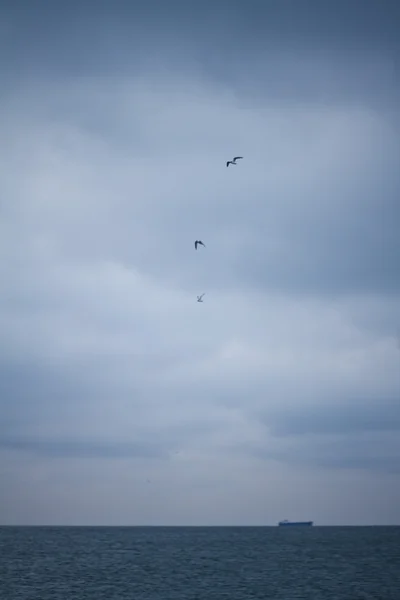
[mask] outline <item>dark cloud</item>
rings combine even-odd
[[[378,0],[355,0],[350,4],[344,0],[338,2],[296,1],[253,2],[223,1],[218,3],[204,2],[190,5],[182,1],[165,3],[159,0],[138,6],[125,1],[101,7],[98,2],[69,2],[68,8],[39,2],[20,10],[13,5],[4,11],[4,21],[7,26],[2,49],[4,76],[18,73],[41,79],[48,73],[57,78],[68,75],[137,76],[138,72],[155,70],[169,75],[178,68],[188,76],[194,73],[235,88],[241,96],[247,90],[247,102],[253,103],[258,95],[261,104],[266,93],[277,102],[293,98],[296,102],[311,101],[322,105],[340,101],[344,97],[364,101],[380,104],[387,102],[393,94],[398,98],[398,84],[396,76],[400,45],[398,39],[399,7],[395,0],[387,0],[383,6]],[[36,41],[26,46],[26,41],[31,39]]]
[[[9,439],[5,438],[0,438],[0,447],[26,452],[30,452],[47,457],[58,457],[92,458],[115,459],[140,457],[141,458],[162,458],[167,456],[166,451],[155,444],[150,443],[146,445],[141,442],[137,443],[133,442],[129,443],[94,443],[71,439],[66,441],[60,440],[53,440],[49,441],[41,440],[17,439],[13,438]]]
[[[364,439],[356,434],[349,438],[345,434],[328,437],[324,439],[311,437],[305,445],[294,442],[288,447],[279,448],[266,446],[261,444],[253,447],[245,446],[241,449],[264,462],[274,460],[278,464],[296,466],[300,468],[318,468],[330,473],[343,471],[352,472],[363,471],[369,473],[373,472],[377,476],[384,474],[393,475],[398,475],[400,471],[399,457],[400,447],[397,438],[396,443],[389,444],[381,439]]]
[[[396,22],[400,17],[400,11],[396,0],[389,0],[383,5],[377,0],[356,0],[350,5],[344,0],[340,0],[334,5],[328,1],[304,0],[300,3],[293,0],[274,1],[253,0],[247,4],[234,0],[223,0],[216,5],[209,0],[195,5],[189,5],[183,0],[172,0],[166,5],[160,0],[151,0],[138,6],[126,0],[117,1],[112,8],[106,3],[73,1],[67,6],[48,6],[44,0],[39,0],[20,11],[18,2],[8,3],[4,14],[20,22],[21,28],[39,25],[44,33],[50,36],[55,28],[67,28],[72,23],[79,23],[81,32],[87,29],[93,34],[100,22],[103,28],[108,20],[112,26],[129,29],[137,26],[136,20],[145,26],[147,31],[151,31],[151,27],[180,32],[188,37],[192,34],[198,42],[203,33],[208,32],[214,42],[217,34],[233,42],[234,36],[241,32],[243,36],[261,41],[261,36],[266,33],[271,37],[262,40],[264,45],[288,42],[292,44],[298,40],[311,44],[330,44],[338,50],[342,47],[340,42],[356,47],[360,43],[392,48],[398,42]],[[240,51],[240,38],[236,37],[236,48]]]
[[[283,411],[275,415],[268,415],[264,417],[263,421],[273,435],[286,437],[295,436],[302,436],[312,434],[355,434],[359,432],[400,432],[400,388],[394,392],[394,398],[386,399],[382,397],[374,398],[373,402],[369,400],[352,398],[346,402],[334,396],[327,406],[325,402],[321,405],[305,403],[301,406],[296,406],[287,411]]]

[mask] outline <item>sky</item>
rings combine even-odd
[[[318,525],[400,525],[400,40],[400,6],[397,1],[295,1],[113,2],[2,2],[0,10],[0,501],[0,525],[275,525],[280,519],[311,519]],[[236,166],[225,167],[232,156],[243,156]],[[207,246],[194,250],[197,238]]]

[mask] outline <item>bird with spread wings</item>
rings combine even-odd
[[[226,165],[228,168],[230,164],[234,165],[238,164],[235,162],[240,159],[243,159],[243,157],[239,156],[235,157],[234,157],[232,161],[227,161]]]

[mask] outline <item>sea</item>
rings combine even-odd
[[[314,527],[307,528],[249,527],[0,527],[0,600],[270,600],[400,600],[400,527]]]

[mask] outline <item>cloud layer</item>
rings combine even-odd
[[[9,72],[0,114],[0,278],[0,480],[0,519],[1,523],[210,524],[273,524],[280,518],[311,518],[321,523],[399,523],[400,395],[400,242],[398,86],[392,72],[399,50],[389,26],[380,34],[387,15],[370,2],[371,16],[350,39],[351,11],[341,30],[343,44],[340,50],[338,26],[324,14],[305,2],[290,27],[286,15],[271,7],[263,13],[263,26],[250,38],[252,18],[234,14],[222,33],[219,13],[207,22],[207,4],[195,30],[195,15],[184,12],[174,26],[172,17],[152,22],[149,12],[139,15],[140,39],[129,40],[137,25],[123,24],[123,2],[108,18],[100,13],[90,23],[83,12],[63,19],[61,13],[48,13],[41,44],[33,49],[28,73],[21,58],[27,47],[18,36],[30,32],[37,16],[5,13],[2,26],[14,73]],[[76,27],[76,43],[68,60],[59,58],[72,22]],[[266,36],[268,15],[283,34]],[[225,161],[238,153],[245,159],[226,170]],[[223,60],[212,51],[220,44],[231,58]],[[134,51],[146,37],[145,51],[139,60]],[[207,247],[194,251],[193,240],[202,238]],[[201,34],[209,22],[210,47]],[[195,296],[205,291],[204,304],[198,304]],[[359,55],[369,40],[370,54]],[[241,33],[240,53],[233,39]]]

